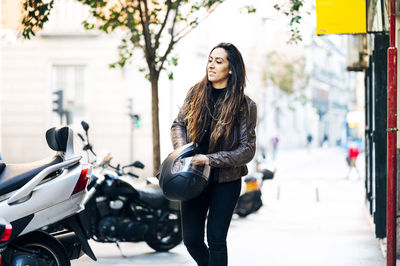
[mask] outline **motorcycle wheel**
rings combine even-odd
[[[153,249],[158,252],[165,252],[175,247],[182,241],[182,237],[180,221],[179,218],[175,220],[169,220],[163,223],[159,222],[148,231],[145,236],[145,243]]]
[[[12,246],[20,247],[26,249],[33,250],[39,253],[32,256],[30,256],[41,262],[38,265],[59,266],[71,266],[70,261],[62,244],[56,239],[50,235],[44,232],[40,231],[35,231],[25,235],[20,238],[15,240],[12,244]]]

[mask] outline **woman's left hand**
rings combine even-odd
[[[206,155],[200,154],[198,154],[194,156],[191,162],[191,164],[196,165],[200,165],[209,164],[210,160],[209,159]]]

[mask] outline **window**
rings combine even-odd
[[[84,116],[84,77],[85,65],[53,65],[52,72],[52,87],[53,91],[59,90],[63,91],[63,103],[65,111],[70,111],[71,119],[78,119]]]

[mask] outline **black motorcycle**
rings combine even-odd
[[[241,217],[245,217],[250,214],[256,212],[263,206],[262,197],[262,192],[261,192],[264,181],[267,180],[273,179],[275,174],[276,170],[275,166],[268,164],[259,164],[258,171],[255,173],[247,176],[242,179],[242,185],[243,189],[241,193],[234,211],[237,214]]]
[[[152,248],[157,251],[167,251],[178,245],[182,240],[182,236],[180,222],[180,207],[178,202],[173,202],[166,199],[158,185],[150,184],[138,186],[131,177],[137,178],[139,177],[127,169],[134,167],[139,168],[144,168],[144,165],[138,161],[126,166],[120,167],[120,165],[112,166],[110,162],[112,157],[109,154],[101,158],[94,153],[92,146],[89,142],[88,133],[89,125],[83,121],[81,122],[86,134],[86,140],[80,133],[78,135],[84,143],[83,149],[88,153],[88,158],[95,156],[94,160],[89,162],[94,166],[91,180],[88,186],[88,193],[85,205],[85,209],[79,213],[87,237],[99,242],[112,242],[116,243],[119,249],[119,242],[137,242],[144,241]]]

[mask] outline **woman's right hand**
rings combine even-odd
[[[209,164],[210,160],[206,155],[200,154],[196,154],[198,155],[195,155],[191,161],[191,164],[196,165],[202,165]]]

